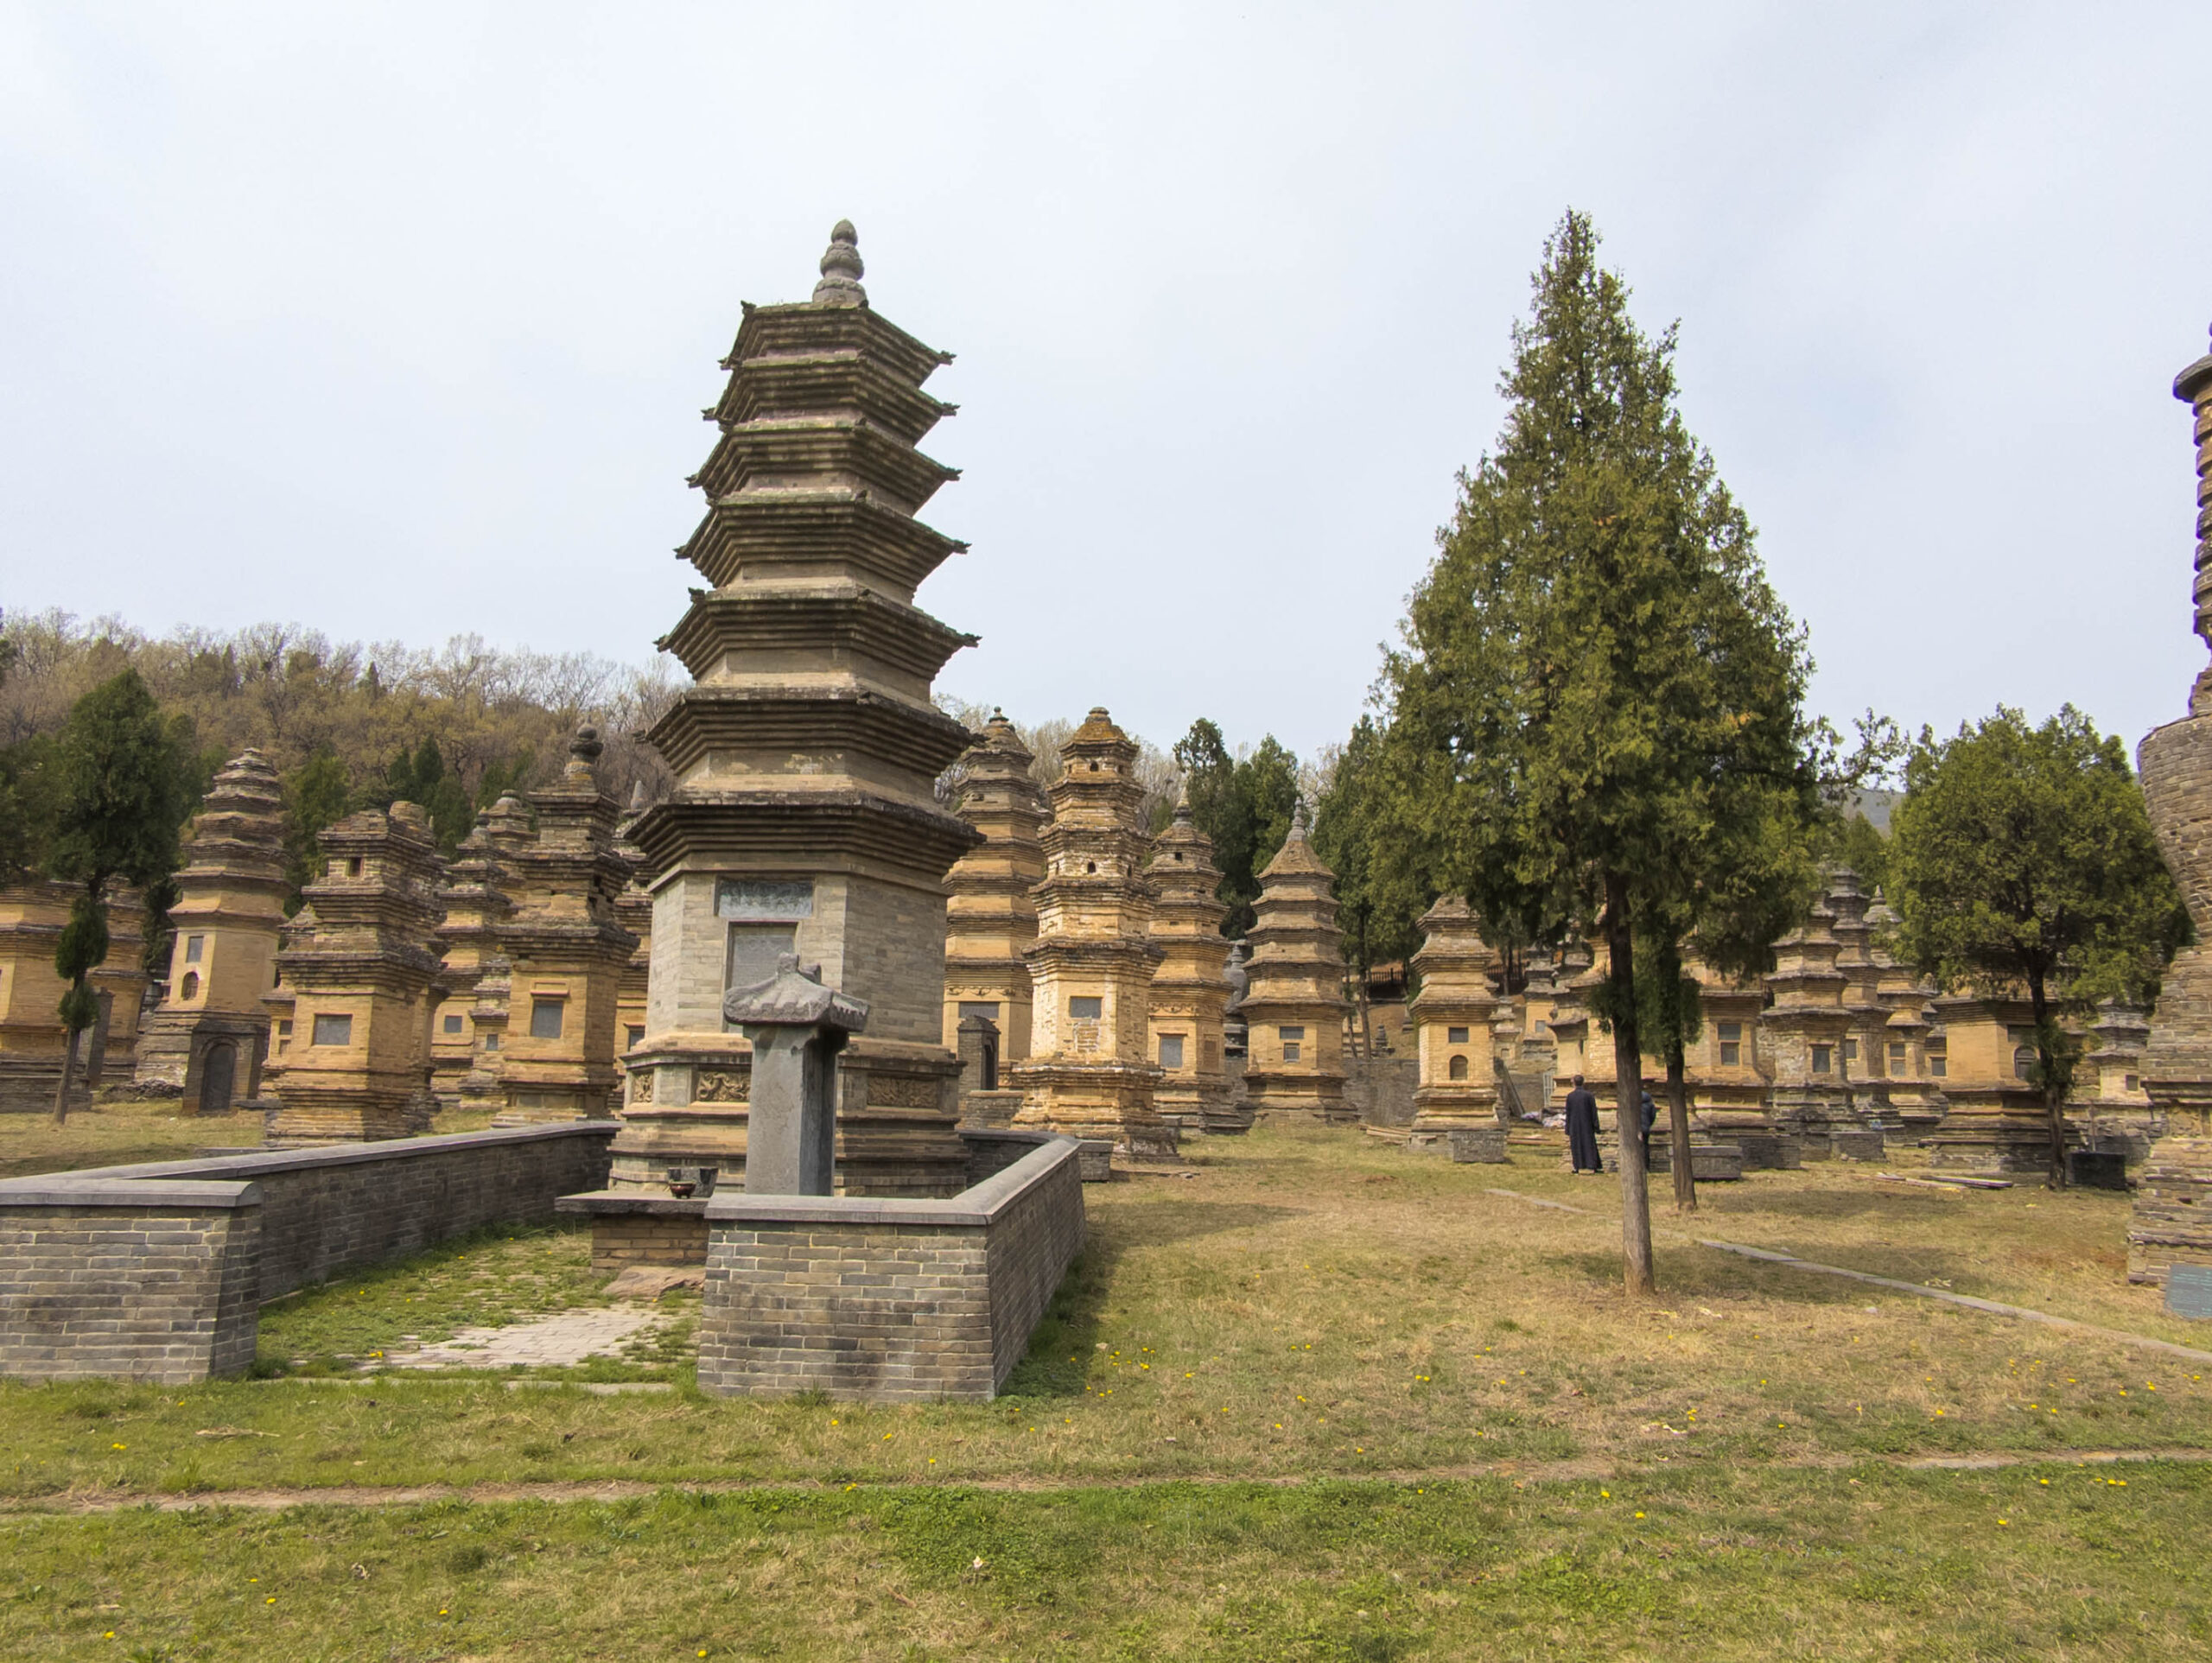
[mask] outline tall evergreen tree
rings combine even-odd
[[[302,888],[315,878],[319,864],[319,834],[345,816],[351,804],[352,789],[344,762],[331,747],[323,746],[283,779],[283,839],[286,860],[287,915],[297,910]]]
[[[89,973],[105,959],[110,943],[105,907],[111,885],[119,882],[150,891],[168,879],[178,865],[180,829],[188,803],[186,781],[194,763],[136,670],[126,670],[86,694],[73,708],[56,749],[58,816],[47,867],[53,876],[79,886],[56,950],[56,969],[68,985],[59,1008],[68,1035],[54,1117],[66,1122],[75,1074],[79,1037],[98,1019],[98,1001],[89,985]]]
[[[1512,361],[1501,385],[1510,406],[1497,449],[1460,478],[1461,498],[1435,563],[1412,598],[1402,649],[1389,656],[1384,679],[1402,812],[1437,861],[1439,878],[1466,894],[1487,921],[1547,941],[1575,926],[1604,941],[1610,971],[1594,1004],[1612,1029],[1619,1118],[1625,1282],[1633,1293],[1653,1289],[1644,1149],[1635,1132],[1645,1003],[1678,1009],[1680,1001],[1638,1000],[1638,943],[1656,931],[1678,947],[1702,917],[1717,873],[1713,852],[1781,846],[1817,811],[1816,734],[1801,711],[1809,667],[1802,635],[1767,585],[1747,520],[1675,409],[1675,330],[1648,338],[1630,317],[1626,285],[1597,262],[1599,239],[1586,215],[1570,211],[1547,244],[1529,319],[1514,328]],[[1662,953],[1658,981],[1679,984],[1678,958]],[[1788,874],[1790,862],[1766,861],[1766,878]]]
[[[1173,749],[1174,760],[1188,783],[1194,822],[1214,843],[1216,862],[1224,873],[1217,896],[1230,910],[1221,926],[1224,936],[1241,937],[1255,923],[1254,904],[1259,892],[1258,874],[1274,856],[1286,839],[1298,799],[1298,759],[1270,734],[1243,757],[1232,757],[1217,724],[1200,717]]]
[[[1328,784],[1314,806],[1313,840],[1316,852],[1334,873],[1345,958],[1357,972],[1363,991],[1375,964],[1409,957],[1420,944],[1419,918],[1434,893],[1415,861],[1394,859],[1395,828],[1384,765],[1384,732],[1370,715],[1363,715],[1340,753]],[[1367,1019],[1363,991],[1360,1012],[1363,1027]],[[1371,1054],[1371,1034],[1362,1035]]]
[[[2140,792],[2121,744],[2069,706],[2036,728],[2010,708],[1941,743],[1925,728],[1907,764],[1907,795],[1895,810],[1890,861],[1902,955],[1946,986],[2025,990],[2036,1027],[2036,1082],[2043,1092],[2051,1128],[2050,1183],[2064,1184],[2064,1106],[2078,1055],[2064,1019],[2085,1017],[2105,997],[2146,1002],[2190,930],[2180,895],[2158,851]]]

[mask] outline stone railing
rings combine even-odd
[[[1055,1135],[957,1196],[941,1200],[846,1196],[801,1197],[717,1193],[705,1209],[709,1236],[698,1370],[700,1389],[716,1395],[785,1393],[817,1387],[837,1397],[878,1401],[990,1399],[1026,1353],[1030,1336],[1085,1238],[1078,1142]]]
[[[259,1305],[283,1293],[345,1272],[399,1258],[481,1226],[549,1218],[561,1193],[604,1184],[614,1123],[602,1121],[238,1155],[60,1173],[0,1182],[0,1376],[37,1379],[134,1377],[174,1385],[243,1372],[254,1356]]]

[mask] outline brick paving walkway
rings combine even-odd
[[[516,1364],[537,1367],[561,1367],[579,1365],[593,1356],[616,1355],[626,1342],[641,1337],[666,1321],[665,1313],[632,1304],[569,1311],[537,1321],[496,1328],[467,1328],[446,1340],[386,1359],[387,1369],[467,1368],[503,1369]]]

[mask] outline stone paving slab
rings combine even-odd
[[[500,1327],[465,1329],[446,1340],[385,1359],[386,1371],[437,1368],[503,1369],[518,1364],[532,1367],[568,1367],[580,1365],[594,1356],[616,1355],[626,1342],[644,1336],[667,1322],[667,1314],[632,1304],[567,1311],[537,1321]]]

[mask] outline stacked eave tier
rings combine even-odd
[[[631,834],[658,877],[689,864],[708,871],[870,871],[896,874],[915,883],[937,884],[953,862],[979,839],[963,822],[936,807],[849,785],[800,790],[779,776],[753,785],[722,787],[686,785],[646,811]]]
[[[812,678],[700,685],[686,689],[645,737],[687,789],[722,790],[766,783],[798,794],[862,781],[933,803],[932,782],[966,747],[971,737],[962,723],[934,708],[849,681]],[[982,840],[949,812],[934,810],[961,828],[961,849]],[[651,844],[639,834],[634,841],[650,851]]]
[[[954,652],[978,640],[899,600],[890,599],[849,576],[748,581],[735,589],[699,593],[682,620],[659,642],[700,682],[830,663],[862,676],[872,673],[897,683],[913,699],[927,701],[931,682]]]
[[[911,600],[917,588],[944,561],[968,547],[880,501],[861,499],[843,490],[817,490],[718,498],[689,541],[676,551],[719,589],[746,580],[850,574],[902,600]]]
[[[894,435],[844,411],[766,418],[725,430],[707,461],[692,480],[715,504],[745,496],[830,492],[880,502],[907,515],[918,511],[941,486],[960,477],[957,470],[935,461]]]

